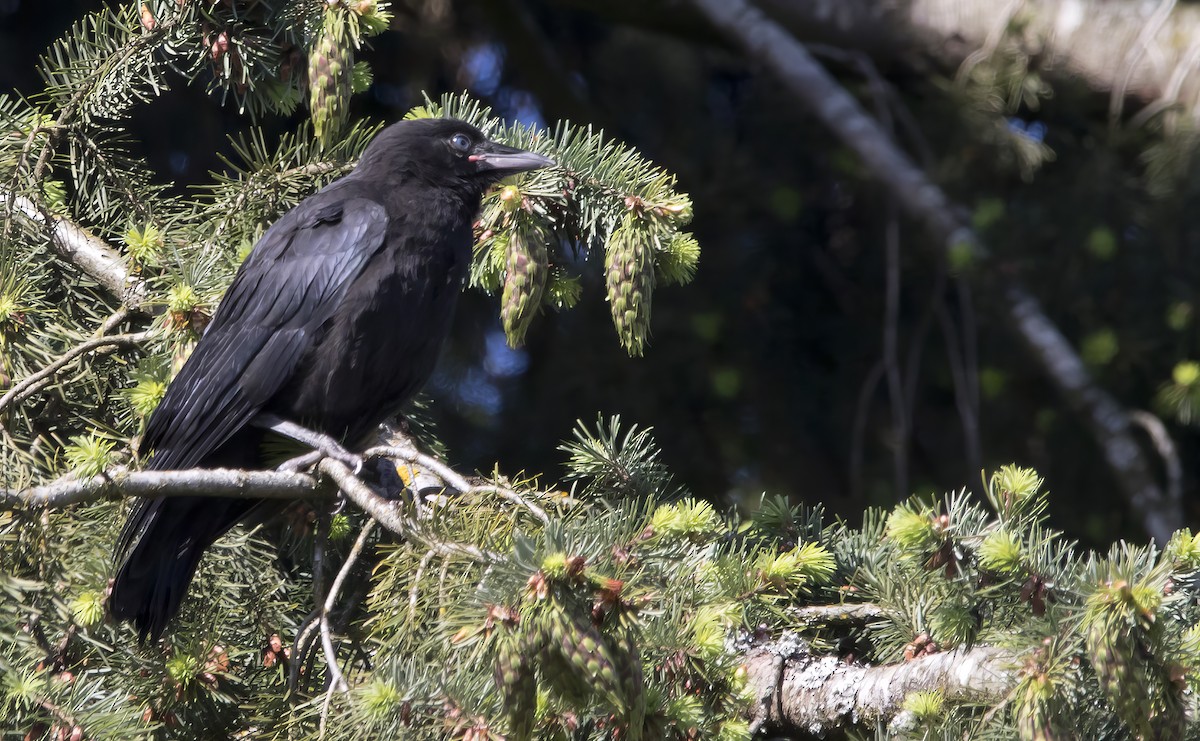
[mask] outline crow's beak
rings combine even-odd
[[[498,175],[503,175],[546,167],[556,164],[552,159],[533,152],[517,149],[493,142],[484,142],[467,158],[476,164],[478,171]]]

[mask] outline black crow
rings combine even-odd
[[[239,270],[197,345],[149,419],[141,447],[153,453],[147,468],[161,470],[201,467],[261,468],[259,447],[265,432],[251,423],[257,415],[273,415],[354,445],[411,397],[431,375],[472,255],[472,224],[485,190],[506,175],[553,164],[547,157],[493,143],[471,125],[447,118],[397,122],[383,130],[367,147],[354,171],[301,202],[268,229]],[[266,504],[260,501],[197,496],[140,500],[129,516],[117,546],[118,567],[109,603],[114,618],[133,621],[141,637],[158,637],[179,606],[204,551],[229,528]]]

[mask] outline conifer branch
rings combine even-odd
[[[382,457],[405,462],[421,468],[437,477],[446,486],[465,496],[492,494],[526,509],[543,524],[549,524],[549,518],[543,509],[515,490],[495,484],[472,484],[463,476],[445,464],[430,456],[420,453],[415,447],[378,446],[368,449],[364,454],[364,458],[371,459]]]
[[[0,489],[0,506],[52,509],[124,496],[148,498],[205,495],[220,497],[274,499],[298,499],[324,495],[323,489],[314,477],[302,473],[224,469],[199,469],[176,471],[131,471],[124,467],[117,467],[96,476],[83,479],[68,475],[46,484],[22,489]]]
[[[44,509],[59,508],[123,495],[142,498],[204,495],[218,497],[276,499],[298,499],[323,496],[327,493],[317,478],[307,474],[288,471],[250,471],[231,469],[197,469],[177,471],[131,471],[124,467],[118,467],[93,477],[80,479],[69,474],[48,484],[20,489],[0,489],[0,506]],[[469,545],[439,541],[423,531],[416,522],[402,513],[396,503],[380,496],[355,475],[344,462],[325,457],[316,465],[319,472],[330,478],[337,488],[368,514],[393,533],[420,543],[440,556],[463,556],[481,562],[502,561],[503,555]],[[513,491],[500,487],[467,485],[461,493],[508,493],[519,503],[546,518],[543,511]],[[460,481],[466,480],[446,467]]]
[[[787,637],[752,649],[744,655],[750,690],[755,698],[752,708],[752,728],[809,733],[820,737],[836,729],[886,724],[900,712],[906,695],[919,691],[940,691],[950,704],[995,704],[1007,696],[1017,685],[1016,656],[1007,650],[987,646],[944,652],[888,666],[867,666],[843,663],[839,657],[812,655]]]
[[[69,474],[47,484],[21,489],[0,489],[0,505],[43,509],[58,508],[122,495],[143,498],[199,495],[238,498],[295,499],[323,496],[327,493],[319,480],[308,474],[291,471],[251,471],[231,469],[196,469],[177,471],[131,471],[124,467],[117,467],[96,476],[81,479]],[[464,556],[480,562],[498,562],[503,555],[465,544],[442,542],[422,531],[416,522],[402,513],[396,503],[377,494],[342,461],[326,457],[317,462],[317,470],[331,479],[338,489],[385,528],[396,534],[423,544],[430,551],[442,556]],[[544,524],[550,521],[545,512],[516,491],[495,485],[472,485],[460,474],[429,456],[399,448],[381,446],[368,451],[370,457],[396,457],[437,471],[448,486],[465,495],[494,494],[525,507]]]
[[[74,265],[95,280],[114,296],[120,298],[123,304],[133,310],[139,309],[146,298],[146,288],[143,281],[131,277],[118,250],[65,217],[51,213],[26,196],[0,191],[0,197],[9,197],[12,203],[14,210],[30,221],[47,229],[52,247],[61,258]]]
[[[317,466],[319,471],[329,477],[346,496],[389,531],[420,544],[442,556],[459,556],[483,563],[492,563],[504,561],[504,555],[465,544],[440,541],[421,530],[415,521],[403,514],[398,503],[384,499],[373,491],[342,462],[326,457]]]
[[[48,385],[57,373],[77,358],[90,352],[112,348],[136,346],[144,342],[153,335],[153,329],[140,332],[95,338],[77,345],[38,371],[16,383],[10,390],[0,397],[0,413],[14,403],[22,401]]]
[[[868,603],[852,603],[835,605],[814,605],[787,609],[787,615],[794,624],[807,628],[819,626],[840,625],[861,625],[885,618],[887,613],[879,605]]]

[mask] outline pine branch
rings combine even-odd
[[[16,490],[0,490],[0,503],[10,507],[57,508],[122,496],[149,498],[198,495],[239,498],[296,499],[327,495],[327,488],[311,475],[290,471],[247,471],[231,469],[196,469],[180,471],[132,471],[125,467],[117,467],[96,476],[82,479],[69,474],[49,484]],[[340,490],[387,529],[399,535],[416,539],[441,555],[460,554],[482,561],[497,560],[501,555],[483,551],[472,546],[439,542],[420,528],[417,522],[403,515],[395,502],[383,498],[363,482],[343,461],[324,457],[317,464],[317,470],[329,477]],[[475,485],[446,465],[429,456],[401,448],[377,447],[369,450],[365,457],[395,459],[434,470],[446,486],[462,495],[495,495],[523,507],[544,524],[550,521],[545,511],[514,490],[493,484]]]
[[[871,603],[851,603],[836,605],[814,605],[787,609],[787,615],[790,621],[799,627],[807,628],[837,625],[863,625],[885,618],[888,613],[879,606]]]
[[[462,556],[483,563],[504,561],[504,555],[486,550],[471,545],[441,541],[424,532],[416,521],[404,515],[398,503],[384,499],[373,491],[342,462],[326,457],[318,465],[318,470],[333,481],[341,492],[389,531],[418,543],[427,548],[445,556]]]
[[[0,490],[0,506],[52,509],[124,496],[148,498],[203,495],[207,496],[241,498],[298,499],[328,494],[314,477],[302,473],[224,469],[198,469],[178,471],[132,471],[124,467],[117,467],[97,476],[81,479],[68,475],[47,484],[18,490],[8,489]]]
[[[51,244],[60,257],[76,266],[95,280],[113,295],[120,298],[123,304],[133,310],[140,309],[146,297],[145,281],[131,277],[118,250],[65,217],[50,213],[28,197],[0,190],[0,198],[11,198],[15,210],[31,222],[44,228],[49,232]]]
[[[843,663],[838,657],[814,655],[805,650],[795,639],[787,637],[749,650],[744,656],[749,678],[749,691],[753,692],[752,728],[823,735],[837,729],[885,724],[899,713],[906,695],[919,691],[940,691],[950,703],[995,705],[1015,688],[1019,677],[1013,668],[1018,658],[1008,650],[991,647],[952,650],[899,664],[873,667]]]
[[[494,484],[472,484],[466,478],[435,458],[421,453],[414,447],[379,446],[368,449],[363,455],[366,459],[383,458],[405,462],[423,469],[422,473],[430,473],[446,487],[452,489],[465,496],[494,495],[526,509],[543,524],[549,524],[549,518],[543,509],[529,500],[529,498],[513,489]]]
[[[114,348],[136,346],[144,342],[154,334],[153,329],[142,332],[96,338],[77,345],[40,370],[16,383],[11,389],[0,398],[0,413],[10,405],[24,400],[49,384],[57,373],[77,358],[89,352]]]

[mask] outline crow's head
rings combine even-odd
[[[535,153],[510,147],[490,140],[478,129],[462,121],[438,118],[400,121],[384,129],[367,148],[360,161],[359,169],[382,170],[415,177],[436,185],[454,186],[479,193],[507,175],[554,164],[551,159]]]

